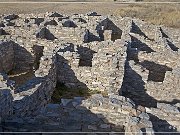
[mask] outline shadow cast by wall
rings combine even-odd
[[[50,31],[50,30],[45,27],[41,28],[38,32],[37,30],[36,37],[36,38],[47,39],[48,40],[52,40],[52,41],[56,39],[57,39]]]
[[[161,27],[159,29],[161,33],[163,38],[169,38],[169,36],[165,33]]]
[[[147,35],[143,32],[142,31],[137,24],[133,21],[132,22],[132,27],[130,32],[138,34],[145,37],[145,38],[149,39]]]
[[[174,51],[178,51],[179,49],[179,48],[175,46],[172,42],[167,39],[166,40],[170,48]]]
[[[87,43],[88,43],[96,41],[101,41],[100,37],[97,36],[92,33],[87,29],[85,30],[84,41],[82,42]]]
[[[78,49],[78,53],[80,54],[80,58],[79,65],[80,66],[92,67],[92,63],[93,55],[96,53],[98,53],[92,50],[87,47],[79,46]]]
[[[141,76],[135,71],[130,67],[129,62],[126,62],[125,69],[125,73],[121,89],[119,90],[122,91],[122,95],[129,98],[133,100],[136,104],[148,107],[157,107],[157,100],[150,96],[146,93],[146,90],[144,84],[145,86],[145,82],[143,81]]]
[[[142,43],[146,51],[154,51],[150,48],[145,44],[144,44],[136,38],[131,36],[131,38],[133,38],[131,42],[129,42],[127,52],[127,57],[124,68],[125,69],[124,74],[123,82],[121,87],[119,91],[120,95],[122,95],[131,99],[137,104],[135,105],[141,105],[147,107],[157,107],[157,100],[152,97],[146,93],[145,84],[145,83],[142,78],[137,72],[133,70],[129,63],[130,60],[132,60],[137,64],[139,63],[138,54],[139,50],[137,50],[142,48],[140,47]],[[139,48],[137,49],[132,49],[134,48]],[[134,41],[135,43],[135,44],[133,43]]]
[[[58,68],[57,73],[57,77],[58,75],[57,79],[59,83],[61,83],[70,88],[82,88],[87,89],[87,88],[86,84],[83,83],[78,80],[74,72],[71,68],[71,67],[68,63],[70,62],[67,60],[62,56],[61,55],[57,55],[57,60],[58,58],[57,65]]]
[[[75,44],[70,43],[66,43],[64,48],[59,49],[58,52],[67,52],[67,51],[71,52],[75,52],[74,45]]]
[[[10,122],[2,123],[1,128],[2,126],[2,132],[18,132],[14,133],[15,135],[22,131],[22,129],[26,131],[28,134],[32,132],[52,132],[55,134],[61,134],[58,132],[63,132],[63,134],[71,134],[68,132],[78,132],[78,134],[82,134],[86,135],[87,134],[96,133],[105,135],[109,135],[109,132],[118,132],[118,135],[125,135],[125,127],[122,125],[116,125],[108,121],[103,114],[99,113],[100,114],[95,114],[91,112],[91,111],[84,107],[81,107],[81,109],[75,109],[72,105],[70,102],[67,106],[62,106],[58,104],[53,104],[59,106],[59,111],[54,110],[53,113],[45,114],[44,113],[44,118],[39,116],[34,116],[36,119],[34,123],[25,121],[25,120],[17,122]],[[51,125],[52,122],[56,123],[56,125]],[[54,114],[55,116],[50,116],[50,114]],[[58,119],[57,119],[57,115],[58,115]],[[46,122],[49,121],[49,123]],[[37,133],[40,134],[42,133]],[[71,133],[74,134],[76,133]]]
[[[131,35],[130,34],[131,39],[131,43],[130,41],[127,51],[128,56],[127,58],[128,62],[129,60],[133,60],[137,63],[139,63],[138,53],[142,51],[146,52],[147,53],[155,52],[154,50],[145,43],[144,43],[135,37]]]
[[[54,20],[49,20],[51,21],[46,21],[44,24],[44,26],[53,25],[53,26],[57,26],[59,24]]]
[[[71,20],[67,20],[62,23],[63,27],[75,28],[78,27],[77,24],[74,24],[76,23]]]
[[[89,16],[102,16],[100,15],[96,12],[92,12],[87,14]]]
[[[44,46],[35,45],[32,47],[33,53],[35,56],[34,65],[33,66],[36,71],[39,67],[40,65],[40,60],[43,55]]]
[[[165,73],[168,71],[172,71],[172,68],[167,67],[167,66],[154,63],[155,62],[147,61],[146,60],[144,61],[139,63],[139,64],[148,70],[149,70],[148,81],[161,82],[163,82],[165,77]]]
[[[24,71],[26,70],[34,68],[33,67],[34,59],[30,52],[28,52],[25,48],[14,42],[13,43],[14,53],[15,57],[14,58],[15,62],[14,67],[15,70]]]
[[[45,100],[49,101],[49,92],[45,89],[49,87],[49,83],[44,83],[46,84],[41,84],[42,86],[37,90],[33,93],[30,95],[28,95],[21,100],[17,101],[17,107],[19,107],[23,102],[22,106],[26,106],[27,104],[29,109],[25,110],[25,115],[22,113],[21,115],[21,110],[19,109],[18,108],[16,114],[19,114],[18,119],[18,121],[11,121],[3,123],[2,124],[2,130],[4,131],[15,132],[22,132],[22,130],[28,132],[38,132],[36,131],[43,132],[93,132],[91,131],[98,132],[113,132],[111,131],[122,132],[120,134],[124,135],[124,126],[122,125],[116,125],[108,121],[105,116],[102,115],[104,114],[95,114],[91,112],[91,111],[84,107],[82,107],[79,109],[75,109],[73,103],[65,109],[65,107],[60,107],[59,109],[65,110],[64,113],[58,113],[59,117],[56,116],[58,115],[51,115],[47,113],[50,117],[46,119],[48,116],[43,117],[39,116],[41,118],[36,121],[31,123],[31,121],[27,121],[28,118],[37,118],[38,114],[37,110],[41,110],[41,107],[45,107],[46,102],[43,101]],[[68,82],[73,80],[77,85],[75,85],[79,88],[83,88],[81,87],[87,88],[86,84],[83,83],[78,80],[74,72],[71,67],[71,66],[68,65],[68,61],[63,57],[59,55],[57,56],[59,60],[60,59],[61,62],[56,66],[61,66],[65,67],[65,71],[61,72],[64,74],[59,74],[60,76],[66,75],[63,77],[69,77],[59,83],[63,83],[66,85]],[[48,78],[40,78],[36,77],[30,84],[34,84],[32,83],[38,84],[42,81],[47,81],[45,82],[54,81],[52,80],[45,80]],[[33,88],[34,85],[30,85],[30,87],[26,87],[27,88],[25,92],[30,89],[34,89]],[[69,88],[73,94],[73,91],[75,87],[74,86]],[[38,102],[40,103],[35,106],[32,104]],[[87,92],[86,90],[88,97],[92,94]],[[57,124],[51,124],[53,120]],[[61,92],[61,88],[57,90]],[[76,96],[81,96],[83,95],[74,95]],[[18,102],[22,102],[19,105]],[[43,90],[44,94],[40,92],[42,92]],[[25,93],[23,94],[27,94],[29,93]],[[27,85],[28,86],[28,82]]]
[[[10,42],[6,42],[11,45],[12,45],[13,51],[12,57],[13,57],[12,61],[7,61],[10,63],[12,63],[12,67],[11,70],[7,71],[8,77],[12,80],[16,82],[16,87],[22,84],[34,76],[33,69],[34,58],[33,57],[30,52],[29,52],[23,47],[16,43],[12,41],[8,41]]]
[[[42,18],[34,18],[34,24],[37,24],[38,26],[46,19]]]
[[[2,28],[0,28],[0,35],[11,35],[7,32]]]
[[[147,53],[156,52],[146,44],[142,42],[138,39],[135,37],[131,35],[130,34],[131,40],[132,44],[131,42],[131,48],[137,48],[138,51],[145,51]]]
[[[121,39],[122,34],[122,30],[108,18],[105,19],[96,26],[96,29],[99,34],[99,36],[102,42],[103,40],[104,42],[104,31],[107,30],[112,30],[111,40],[114,41],[118,39]]]
[[[144,88],[145,82],[141,79],[143,78],[130,67],[128,61],[125,66],[126,70],[125,69],[125,74],[122,85],[120,91],[122,95],[131,99],[135,102],[136,105],[141,105],[145,107],[152,108],[157,108],[157,104],[159,103],[163,103],[170,104],[172,105],[180,102],[179,100],[175,99],[171,102],[164,101],[160,101],[155,99],[148,94],[146,92],[145,86]],[[150,120],[153,125],[153,129],[154,129],[157,135],[163,134],[164,131],[165,132],[169,132],[169,135],[172,134],[178,134],[177,129],[170,124],[165,120],[162,120],[160,119],[156,116],[150,113],[149,112]],[[174,132],[175,133],[170,133],[170,132]],[[180,110],[179,106],[178,109],[179,110]],[[158,132],[162,132],[162,133],[158,133]]]
[[[152,114],[149,113],[148,115],[150,116],[150,119],[153,125],[153,128],[156,133],[154,134],[156,135],[160,135],[164,134],[169,135],[177,135],[178,133],[176,128],[171,125],[165,120],[160,119],[156,116]]]
[[[86,23],[88,22],[84,19],[79,17],[77,18],[72,18],[75,20],[79,22]]]

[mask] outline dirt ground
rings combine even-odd
[[[104,3],[94,3],[96,2],[88,3],[76,3],[70,2],[72,3],[0,3],[0,14],[6,14],[13,13],[17,14],[22,13],[24,14],[29,13],[40,13],[56,11],[64,14],[68,14],[70,15],[76,13],[83,13],[83,14],[88,12],[95,11],[100,14],[105,15],[110,15],[112,14],[117,16],[121,16],[126,17],[124,16],[139,18],[151,23],[159,25],[164,25],[169,27],[180,28],[180,3],[178,4],[148,4],[135,4],[123,3],[125,4],[119,3],[110,2]]]
[[[0,14],[11,13],[38,13],[56,11],[62,13],[68,14],[79,13],[85,13],[91,11],[95,11],[99,13],[104,15],[108,14],[112,14],[113,12],[114,11],[122,7],[127,6],[127,4],[123,4],[107,3],[103,3],[99,4],[95,3],[42,3],[15,3],[11,4],[7,3],[3,4],[1,2],[0,7]]]

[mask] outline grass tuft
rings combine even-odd
[[[80,88],[76,89],[66,87],[65,85],[61,83],[57,83],[56,88],[52,96],[52,102],[55,103],[60,103],[60,99],[62,98],[71,99],[78,96],[87,98],[94,94],[102,94],[103,96],[107,96],[107,93],[105,92],[103,92],[97,89],[84,89]]]

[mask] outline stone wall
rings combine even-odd
[[[135,106],[134,102],[129,99],[122,96],[114,95],[113,94],[106,98],[99,94],[95,94],[88,98],[87,100],[82,97],[75,97],[72,99],[61,99],[62,102],[59,104],[47,104],[42,110],[39,114],[33,117],[26,117],[15,119],[10,119],[10,118],[6,120],[7,126],[3,129],[6,131],[10,130],[13,131],[21,131],[22,129],[25,131],[31,131],[35,132],[39,131],[54,132],[52,131],[58,132],[56,131],[67,132],[97,132],[124,132],[128,134],[136,132],[140,134],[146,133],[147,134],[154,134],[154,130],[152,128],[152,124],[149,116],[146,112],[145,108],[141,106]],[[7,125],[9,123],[13,123],[17,125],[15,126]]]
[[[5,117],[5,113],[10,114],[10,121],[7,119],[3,120],[5,126],[4,130],[22,130],[22,128],[10,128],[13,122],[23,125],[24,130],[28,130],[29,122],[25,127],[24,123],[29,120],[32,125],[34,119],[40,124],[32,130],[37,131],[42,121],[47,121],[42,124],[41,131],[46,131],[47,126],[56,127],[58,131],[67,131],[69,126],[73,130],[83,131],[87,128],[87,131],[93,131],[98,128],[104,131],[114,130],[115,125],[125,127],[125,132],[137,132],[141,134],[144,132],[152,134],[154,126],[158,132],[158,123],[164,118],[164,124],[172,126],[174,132],[179,130],[175,118],[179,119],[179,112],[178,108],[179,96],[179,66],[180,62],[179,55],[179,43],[178,30],[173,30],[160,26],[151,25],[137,19],[108,16],[104,17],[94,12],[85,15],[77,14],[70,16],[55,13],[19,15],[13,15],[1,16],[0,19],[4,26],[1,31],[8,33],[6,34],[1,34],[0,39],[2,42],[0,45],[0,59],[2,64],[0,66],[0,72],[4,71],[7,73],[14,70],[19,71],[30,71],[34,74],[29,78],[25,77],[28,81],[24,80],[23,85],[5,89],[6,85],[6,81],[0,80],[2,89],[0,98],[2,102],[1,111],[1,117]],[[102,97],[102,95],[94,95],[83,101],[78,97],[71,99],[61,99],[61,104],[51,106],[58,106],[56,114],[48,113],[47,109],[57,82],[63,83],[73,91],[73,89],[88,89],[107,92],[107,97]],[[78,112],[84,115],[83,109],[94,115],[102,114],[106,120],[101,117],[100,121],[106,124],[95,122],[95,126],[91,123],[86,123],[87,119],[82,120],[87,127],[83,130],[82,125],[77,129],[72,125],[71,117],[62,114],[67,114],[71,115],[75,110],[77,119],[79,125]],[[63,121],[67,127],[61,125]],[[178,114],[174,118],[172,114]],[[107,121],[113,125],[109,126]],[[175,112],[170,112],[171,108]],[[159,116],[156,111],[160,111]],[[87,121],[90,122],[91,116]],[[170,118],[170,124],[167,122]],[[60,110],[65,108],[68,110]],[[63,126],[60,129],[59,125]]]
[[[90,99],[82,101],[82,105],[79,106],[84,107],[85,107],[91,110],[91,112],[96,113],[94,114],[99,114],[98,117],[104,119],[102,120],[109,123],[103,125],[107,126],[111,126],[107,124],[110,123],[113,125],[115,125],[114,127],[115,129],[114,130],[118,129],[118,127],[124,126],[125,132],[127,132],[127,134],[132,134],[135,132],[139,133],[143,132],[145,133],[154,134],[154,132],[152,128],[152,124],[149,120],[149,116],[148,115],[145,111],[145,108],[141,107],[140,106],[136,108],[134,102],[129,99],[122,96],[114,95],[113,94],[108,97],[110,98],[105,98],[101,95],[93,95]],[[105,128],[108,129],[108,128],[109,127]]]
[[[172,37],[174,36],[169,37],[168,34],[167,28],[154,26],[146,23],[139,20],[133,20],[132,23],[130,32],[131,42],[128,47],[128,59],[129,63],[126,64],[126,70],[125,77],[127,77],[127,86],[126,90],[132,92],[135,98],[136,96],[136,92],[138,93],[142,92],[144,97],[136,99],[138,100],[143,100],[139,102],[148,104],[148,101],[153,101],[155,103],[162,100],[165,101],[173,101],[174,99],[178,99],[179,92],[177,92],[179,88],[177,84],[179,79],[176,79],[177,72],[179,68],[179,57],[178,42],[177,37]],[[175,76],[175,80],[173,83],[173,79],[170,78]],[[171,41],[176,41],[176,43]],[[136,76],[134,78],[131,76]],[[126,78],[124,82],[126,83]]]
[[[108,93],[118,93],[119,90],[121,86],[123,77],[124,75],[124,65],[126,58],[126,47],[125,43],[120,41],[121,40],[116,40],[116,42],[106,42],[98,43],[95,45],[101,47],[101,49],[95,49],[93,48],[93,44],[84,44],[79,46],[75,46],[72,44],[67,45],[69,46],[65,46],[58,51],[57,62],[58,60],[58,66],[57,70],[58,74],[58,81],[63,83],[67,86],[71,88],[81,88],[96,89],[101,91],[105,91]]]
[[[29,52],[23,47],[16,43],[12,41],[6,41],[1,44],[1,58],[0,56],[1,62],[0,69],[1,73],[3,71],[7,73],[13,71],[11,70],[18,71],[16,70],[21,70],[21,72],[26,71],[32,69],[34,61],[34,57],[32,56],[30,52]]]
[[[14,51],[13,46],[12,44],[4,43],[4,42],[0,44],[0,72],[5,71],[3,72],[8,72],[12,70],[14,65]]]
[[[179,98],[178,94],[179,96],[179,74],[178,69],[174,70],[172,71],[167,71],[165,75],[164,81],[162,83],[154,82],[148,82],[145,87],[148,91],[148,94],[155,98],[157,100],[161,101],[174,102],[172,101]],[[162,97],[166,97],[165,99]],[[163,91],[163,96],[162,94]]]
[[[151,118],[150,121],[151,119],[153,126],[154,124],[153,128],[155,132],[175,132],[180,130],[179,120],[180,120],[179,112],[178,107],[179,109],[179,103],[172,104],[162,103],[158,103],[157,106],[157,108],[146,108],[147,113],[149,113]]]
[[[41,57],[39,69],[35,71],[35,78],[33,78],[30,80],[25,84],[18,88],[17,91],[18,93],[14,95],[13,108],[14,106],[14,113],[16,116],[20,115],[21,117],[24,116],[35,114],[39,112],[41,108],[51,101],[51,96],[55,88],[56,84],[56,64],[55,66],[56,56],[55,58],[53,52],[49,52],[45,51],[43,56]]]
[[[0,121],[2,121],[8,117],[9,116],[13,114],[13,99],[12,95],[13,91],[13,82],[9,80],[6,74],[4,73],[0,73],[0,98],[1,102],[0,109]]]
[[[1,80],[1,86],[3,86],[1,91],[2,95],[1,97],[2,99],[5,103],[1,103],[1,107],[6,110],[2,111],[2,116],[8,116],[8,108],[10,113],[16,116],[20,116],[31,115],[34,113],[38,112],[43,106],[50,102],[51,98],[51,96],[56,85],[56,69],[55,64],[56,58],[53,53],[53,50],[48,49],[43,52],[43,57],[38,56],[36,52],[34,57],[30,54],[35,52],[29,52],[26,49],[11,41],[9,42],[4,42],[2,43],[6,45],[6,47],[12,47],[8,50],[7,48],[6,50],[2,46],[2,51],[4,52],[6,51],[6,55],[2,53],[3,57],[2,62],[8,58],[7,65],[5,63],[0,66],[6,65],[7,67],[9,63],[13,63],[12,67],[9,66],[7,69],[9,68],[9,70],[3,70],[7,72],[11,70],[15,70],[18,73],[29,70],[33,70],[32,69],[34,65],[34,62],[38,62],[34,59],[41,59],[39,62],[38,68],[35,72],[35,77],[32,76],[27,82],[21,86],[14,88],[9,92],[8,91],[8,85],[7,87],[7,91],[4,87],[7,85],[3,85],[4,81],[7,81],[5,80]],[[9,58],[9,53],[12,57]],[[37,49],[38,48],[34,48],[34,51]],[[6,73],[4,73],[6,76],[7,77]],[[11,54],[11,50],[13,53]],[[12,60],[13,62],[10,61]]]

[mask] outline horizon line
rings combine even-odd
[[[23,1],[25,2],[16,1],[18,2],[12,1],[13,2],[9,1],[7,2],[3,1],[1,2],[0,0],[0,3],[8,4],[15,3],[19,4],[24,3],[33,3],[31,4],[36,3],[36,4],[39,3],[41,4],[46,3],[50,4],[53,3],[51,4],[56,3],[79,3],[77,4],[86,3],[105,3],[120,4],[180,4],[180,2],[112,2],[114,1],[105,2],[101,1],[103,2],[93,1],[94,2],[86,1],[87,2],[83,1],[73,1],[75,2],[71,1],[63,1],[59,2],[61,1],[57,2],[59,1],[55,2],[56,1],[52,2],[48,1],[47,2],[43,1],[45,2],[41,1],[40,2],[36,1]]]

